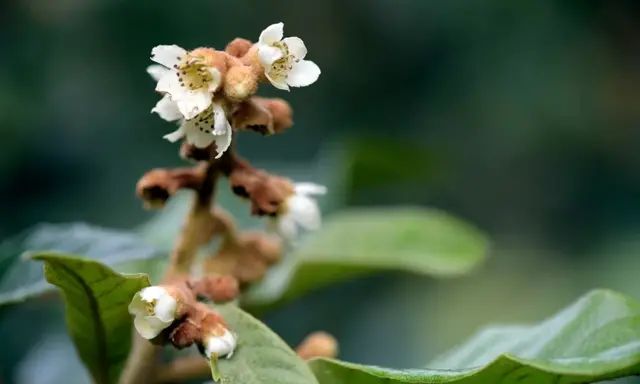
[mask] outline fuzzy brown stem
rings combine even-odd
[[[190,380],[194,380],[204,378],[210,375],[211,369],[208,361],[200,356],[191,356],[178,359],[158,369],[158,371],[156,383],[163,384],[174,383],[178,383]]]
[[[188,274],[198,249],[213,237],[216,226],[210,213],[215,184],[219,173],[214,163],[208,163],[203,180],[196,192],[191,210],[187,217],[180,236],[171,255],[170,264],[165,274],[164,283]],[[156,370],[160,349],[135,333],[131,352],[119,381],[120,384],[133,384],[153,382],[157,374]]]

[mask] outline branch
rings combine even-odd
[[[159,368],[158,370],[156,383],[162,384],[167,383],[178,383],[207,377],[211,375],[211,369],[208,361],[200,356],[189,356],[187,357],[179,358],[166,365]]]
[[[164,281],[170,281],[188,273],[196,255],[197,250],[211,239],[216,228],[215,223],[210,214],[210,209],[216,180],[218,176],[218,171],[212,161],[197,169],[201,174],[201,183],[194,185],[196,194],[194,198],[191,210],[187,217],[180,236],[171,255],[170,264],[165,274]],[[136,333],[134,337],[132,348],[119,382],[121,384],[136,384],[151,381],[156,374],[155,369],[158,359],[160,348],[150,343]],[[193,180],[192,176],[185,178],[182,172],[155,173],[155,177],[152,170],[152,176],[145,175],[138,185],[160,185],[151,183],[143,183],[144,180],[153,180],[161,173],[165,177],[169,176],[168,180]],[[163,185],[174,185],[170,182]],[[191,176],[198,174],[194,172]]]

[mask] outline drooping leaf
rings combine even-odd
[[[53,288],[44,281],[41,265],[31,260],[31,255],[38,252],[47,251],[83,255],[120,270],[130,270],[129,266],[138,261],[150,260],[159,255],[157,251],[134,234],[129,232],[112,230],[80,223],[68,224],[42,224],[0,244],[0,305],[24,300],[34,296],[42,294]]]
[[[640,303],[611,291],[600,290],[589,293],[567,308],[545,321],[533,326],[516,326],[491,328],[481,332],[467,343],[429,364],[429,369],[398,370],[320,359],[310,363],[321,384],[372,384],[437,383],[476,384],[486,383],[507,384],[534,384],[557,383],[570,384],[587,383],[640,374]]]
[[[216,306],[217,310],[221,313],[231,329],[237,335],[238,343],[235,353],[230,359],[220,359],[217,363],[217,370],[221,376],[220,382],[226,384],[318,384],[317,380],[305,362],[292,351],[286,343],[265,325],[253,317],[232,304]]]
[[[279,265],[272,269],[264,280],[248,293],[245,304],[251,307],[263,307],[294,298],[312,289],[374,271],[395,270],[434,276],[455,276],[469,271],[483,260],[487,252],[488,240],[482,233],[470,225],[441,211],[430,209],[404,207],[351,210],[330,217],[319,231],[309,235],[301,245]]]
[[[132,319],[127,310],[128,304],[136,292],[150,284],[148,278],[145,274],[123,275],[94,260],[53,253],[41,253],[33,256],[34,259],[44,261],[44,270],[47,281],[59,287],[64,296],[67,327],[81,359],[87,367],[97,384],[115,383],[128,355],[130,347]]]

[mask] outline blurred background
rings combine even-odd
[[[396,367],[419,367],[488,323],[539,322],[593,287],[611,287],[640,299],[640,57],[640,3],[636,1],[439,1],[402,0],[301,2],[184,0],[180,2],[105,0],[10,0],[0,3],[0,237],[7,237],[39,222],[85,221],[109,227],[134,228],[154,214],[143,210],[133,191],[136,181],[148,168],[183,165],[177,155],[178,147],[160,138],[175,128],[149,112],[158,98],[145,71],[153,45],[174,43],[189,48],[205,45],[222,49],[234,36],[256,40],[263,27],[283,20],[286,35],[300,35],[309,48],[309,57],[324,71],[316,85],[286,93],[264,86],[261,95],[285,97],[294,108],[296,125],[284,135],[265,138],[247,131],[236,139],[240,152],[256,165],[297,179],[327,183],[333,192],[323,201],[327,214],[346,206],[415,205],[436,206],[473,222],[494,239],[490,259],[471,276],[440,281],[397,274],[365,278],[316,292],[269,315],[266,320],[293,345],[311,331],[325,328],[342,341],[342,359]],[[64,332],[61,309],[53,304],[32,303],[22,308],[0,309],[0,383],[56,383],[79,364]],[[231,211],[246,215],[249,208],[234,200]]]

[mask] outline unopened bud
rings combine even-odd
[[[205,356],[210,359],[213,357],[225,357],[230,358],[233,354],[237,345],[236,337],[227,329],[223,327],[219,327],[215,332],[206,337],[203,344]]]
[[[251,41],[241,38],[236,38],[228,44],[225,49],[225,52],[235,57],[239,58],[245,55],[253,45]]]
[[[320,332],[315,332],[307,336],[296,349],[297,354],[303,359],[306,360],[318,357],[335,358],[338,353],[338,344],[336,339],[328,333],[319,331]]]
[[[256,74],[252,71],[251,67],[242,65],[236,65],[229,68],[226,75],[224,83],[224,91],[228,98],[234,101],[241,101],[246,99],[257,91],[258,78]]]

